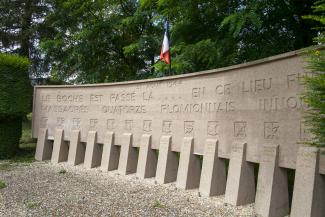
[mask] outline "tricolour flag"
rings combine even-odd
[[[170,64],[171,63],[170,58],[170,51],[168,35],[168,26],[165,31],[162,45],[160,56],[160,60],[161,60],[167,63],[168,64]]]

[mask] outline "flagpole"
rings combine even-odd
[[[171,44],[169,30],[169,20],[167,17],[167,24],[166,28],[167,26],[167,30],[169,45],[169,49],[170,57],[169,72],[170,77],[172,74],[172,69],[171,71],[172,66],[172,62],[171,58],[172,60],[171,55]]]

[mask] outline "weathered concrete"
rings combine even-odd
[[[261,162],[259,168],[257,187],[255,202],[255,209],[256,213],[262,217],[280,217],[285,216],[289,214],[289,199],[288,186],[287,171],[284,169],[279,167],[278,156],[279,158],[279,145],[266,145],[262,147],[261,158]]]
[[[64,140],[64,130],[62,129],[56,129],[53,146],[53,150],[51,160],[52,163],[59,163],[65,161],[67,161],[68,157],[68,153],[69,149],[68,145]]]
[[[51,159],[52,151],[52,144],[48,139],[48,132],[47,128],[40,128],[37,142],[35,155],[35,159],[41,161],[45,160],[49,160]]]
[[[114,142],[114,133],[112,132],[107,132],[105,136],[105,140],[104,140],[102,157],[101,164],[101,169],[104,171],[109,171],[118,169],[118,166],[120,154],[120,147],[115,145]]]
[[[156,173],[157,163],[157,156],[155,152],[156,151],[151,148],[151,135],[146,134],[142,136],[139,152],[139,157],[136,176],[143,179],[146,178],[154,177]]]
[[[204,155],[203,159],[201,177],[200,182],[199,191],[203,196],[207,196],[222,195],[225,193],[226,185],[226,167],[224,159],[218,157],[218,139],[208,139],[206,142]]]
[[[254,202],[255,196],[255,185],[254,170],[254,166],[250,163],[246,161],[246,156],[247,144],[245,143],[237,142],[232,145],[231,154],[228,172],[228,177],[226,187],[225,198],[225,202],[236,206],[248,204]]]
[[[93,168],[99,166],[101,162],[101,156],[102,154],[101,149],[97,143],[97,132],[95,131],[89,131],[87,141],[85,154],[84,165],[87,168]]]
[[[162,136],[160,143],[158,159],[156,174],[155,180],[156,178],[157,183],[163,184],[172,182],[176,181],[177,176],[178,164],[177,154],[171,150],[171,143],[172,137],[170,136]]]
[[[171,145],[173,151],[180,152],[184,137],[194,137],[194,153],[198,155],[204,155],[204,147],[206,139],[219,139],[218,156],[229,160],[232,143],[241,139],[249,144],[246,158],[248,162],[259,163],[261,144],[280,144],[279,167],[295,169],[295,163],[297,156],[297,142],[308,140],[310,136],[304,122],[302,112],[308,108],[299,97],[303,87],[300,81],[307,74],[301,57],[295,51],[250,63],[209,71],[149,80],[107,84],[58,86],[36,86],[34,91],[33,126],[33,137],[37,138],[38,129],[46,126],[48,130],[48,139],[53,140],[56,127],[64,130],[64,140],[69,142],[71,135],[71,130],[80,130],[80,142],[87,142],[88,131],[97,131],[97,143],[104,144],[106,131],[115,132],[114,139],[116,144],[121,144],[123,139],[123,133],[132,133],[134,147],[140,147],[142,134],[151,134],[152,149],[159,149],[161,135],[170,135],[173,139]],[[325,160],[321,160],[320,171],[325,174]]]
[[[183,144],[181,150],[179,162],[179,166],[177,176],[177,181],[176,185],[178,188],[185,189],[190,189],[197,188],[199,185],[201,170],[200,162],[197,156],[195,156],[193,152],[194,146],[194,138],[192,137],[185,137],[183,141]]]
[[[78,130],[74,130],[71,132],[71,136],[69,150],[68,159],[68,163],[72,165],[76,165],[80,164],[84,162],[85,152],[85,148],[82,143],[81,145],[80,138],[80,131]]]
[[[308,216],[313,217],[323,217],[325,214],[325,179],[324,175],[319,174],[319,149],[315,147],[300,147],[297,160],[293,194],[291,212],[290,217],[304,217]]]
[[[133,173],[137,172],[136,171],[138,160],[138,154],[137,150],[133,147],[132,146],[133,142],[132,135],[131,133],[124,133],[123,138],[124,136],[124,140],[121,145],[121,150],[119,162],[118,167],[118,173],[121,174],[125,175]]]

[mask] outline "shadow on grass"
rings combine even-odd
[[[15,156],[5,159],[4,160],[4,161],[0,163],[0,170],[8,170],[12,165],[12,163],[30,163],[34,161],[34,157],[36,145],[36,139],[33,139],[31,135],[31,114],[29,114],[22,124],[22,135],[19,144],[19,148],[16,153]]]

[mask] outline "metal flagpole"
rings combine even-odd
[[[169,21],[167,18],[166,24],[166,28],[167,34],[169,45],[170,62],[169,67],[169,75],[172,75],[172,71],[171,69],[172,65],[171,54],[171,44],[169,30]]]

